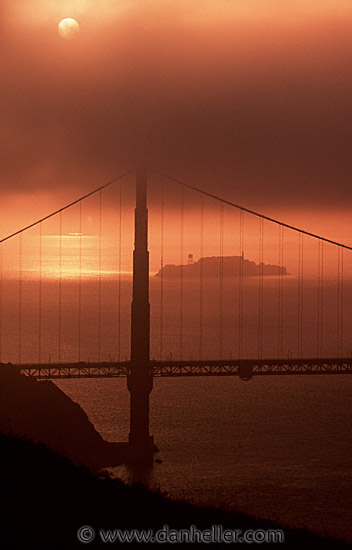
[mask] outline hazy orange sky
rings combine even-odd
[[[2,0],[0,8],[1,58],[1,104],[0,151],[2,213],[1,234],[14,227],[13,204],[18,212],[18,222],[46,214],[46,208],[57,207],[128,169],[143,155],[147,164],[246,206],[323,233],[351,244],[352,235],[340,221],[348,219],[352,193],[351,179],[352,169],[352,4],[350,0],[216,0],[119,0]],[[58,36],[57,25],[63,17],[75,17],[82,28],[76,39],[69,41]]]

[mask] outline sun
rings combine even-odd
[[[78,22],[74,19],[72,18],[66,18],[62,20],[61,21],[58,26],[58,32],[61,37],[65,39],[71,39],[77,37],[77,36],[80,31],[80,26]]]

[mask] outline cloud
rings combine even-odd
[[[0,150],[2,189],[22,191],[45,188],[81,191],[112,177],[145,157],[147,163],[175,175],[244,202],[274,204],[314,204],[344,206],[351,195],[351,64],[352,44],[350,40],[352,21],[348,18],[326,17],[329,2],[322,3],[319,17],[314,20],[309,16],[278,23],[276,19],[265,19],[221,18],[229,3],[220,1],[217,19],[210,19],[212,3],[204,2],[202,12],[210,14],[206,25],[195,17],[199,2],[147,2],[142,11],[137,11],[137,2],[109,2],[77,2],[72,13],[66,13],[68,4],[38,1],[4,4],[3,45],[0,60],[2,68]],[[59,17],[76,15],[81,17],[82,32],[77,40],[66,42],[60,39],[56,29]],[[266,6],[273,10],[278,5],[269,1]],[[254,10],[257,3],[247,3]],[[235,5],[243,10],[244,2]]]

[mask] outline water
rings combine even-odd
[[[41,284],[31,278],[20,281],[4,279],[2,283],[1,332],[0,349],[2,362],[40,362],[103,361],[128,359],[130,352],[130,317],[132,281],[130,276],[123,276],[120,282],[112,276],[94,280],[63,279],[61,283],[56,279],[43,279]],[[201,294],[199,281],[184,279],[182,288],[183,302],[180,308],[181,285],[178,279],[164,279],[162,304],[160,297],[160,279],[152,277],[150,281],[151,325],[151,357],[157,359],[168,357],[175,359],[210,359],[238,357],[239,343],[239,278],[225,278],[221,287],[217,278],[205,280]],[[262,343],[258,345],[259,323],[259,295],[258,278],[250,277],[245,280],[243,290],[242,358],[258,358],[260,346],[263,358],[278,358],[279,348],[281,357],[298,356],[299,347],[298,312],[298,286],[296,278],[288,276],[284,279],[282,331],[279,330],[278,313],[280,307],[278,277],[265,277],[262,306]],[[345,357],[352,351],[352,282],[344,282],[343,334],[342,350],[338,349],[338,330],[339,320],[337,302],[337,281],[325,279],[321,318],[319,312],[317,283],[313,280],[305,280],[303,292],[302,331],[302,357],[336,357],[340,350]],[[318,334],[322,334],[323,348],[318,347]]]
[[[151,430],[160,449],[158,456],[163,462],[148,470],[135,472],[124,466],[113,469],[113,474],[127,480],[137,478],[168,492],[170,496],[202,503],[211,503],[277,520],[284,524],[305,527],[352,541],[352,477],[350,401],[352,378],[347,375],[328,376],[272,377],[256,377],[248,383],[235,378],[156,379],[151,397]],[[59,387],[80,403],[100,433],[108,440],[128,440],[128,396],[125,380],[66,380],[58,382]]]
[[[168,492],[170,496],[229,507],[277,520],[284,524],[309,527],[313,530],[352,540],[352,477],[350,400],[352,377],[343,375],[299,376],[255,377],[248,383],[235,378],[210,378],[156,379],[151,397],[151,430],[160,449],[161,464],[155,464],[151,470],[135,472],[125,467],[114,468],[113,474],[127,480],[137,477]],[[129,357],[130,327],[131,278],[125,277],[121,281],[120,317],[118,313],[118,285],[116,279],[99,280],[84,281],[80,287],[77,280],[63,280],[60,288],[57,280],[43,280],[40,288],[37,281],[27,279],[19,283],[13,280],[3,280],[1,361],[37,362],[39,353],[43,362],[58,360],[58,342],[61,341],[61,361],[93,360]],[[182,311],[179,306],[180,281],[164,280],[163,318],[160,317],[160,280],[151,278],[151,328],[152,357],[197,358],[237,357],[239,340],[238,278],[224,280],[222,310],[219,280],[204,281],[203,336],[200,340],[200,290],[197,281],[184,281]],[[109,441],[126,441],[128,437],[129,399],[125,380],[61,380],[57,385],[82,406],[99,432]],[[263,318],[263,357],[277,357],[281,337],[283,356],[296,355],[298,342],[297,279],[288,277],[284,281],[284,315],[282,335],[278,331],[278,279],[264,279]],[[258,352],[258,279],[249,279],[244,283],[243,357],[255,357]],[[324,284],[322,331],[323,345],[322,354],[336,356],[338,345],[338,313],[336,305],[337,282],[326,280]],[[319,323],[316,282],[305,280],[302,355],[316,356]],[[344,315],[343,354],[347,355],[352,348],[352,285],[346,281],[344,289]],[[42,304],[40,331],[38,299],[40,289]],[[79,294],[81,290],[81,323],[79,323]],[[223,332],[221,340],[218,331],[222,325]]]

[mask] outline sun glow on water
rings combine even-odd
[[[103,238],[100,246],[100,237],[89,235],[83,235],[77,232],[64,235],[46,235],[42,237],[41,250],[38,236],[26,240],[26,245],[23,249],[21,262],[18,253],[18,243],[10,242],[4,250],[4,267],[3,276],[10,279],[22,277],[24,279],[56,279],[60,278],[69,280],[90,279],[96,279],[101,276],[105,278],[113,278],[120,274],[124,276],[131,276],[132,268],[130,255],[123,250],[121,256],[121,271],[119,267],[119,255],[112,240],[108,238]]]

